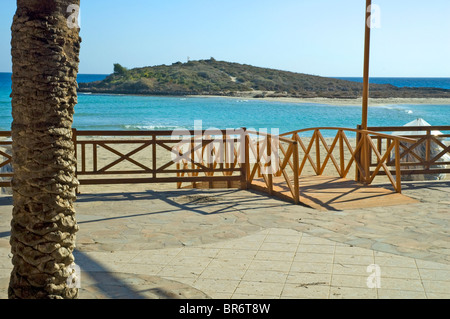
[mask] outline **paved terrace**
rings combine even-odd
[[[80,298],[328,298],[450,298],[450,248],[449,233],[450,181],[404,183],[403,194],[419,200],[412,204],[339,211],[321,211],[289,203],[251,191],[231,190],[150,190],[144,186],[105,186],[99,192],[84,186],[76,204],[80,231],[77,238],[76,263],[82,268]],[[11,268],[11,258],[9,244],[9,225],[12,207],[10,195],[0,198],[0,298],[5,298]],[[372,274],[366,270],[370,264],[379,264],[381,273],[381,288],[367,288],[367,278]]]

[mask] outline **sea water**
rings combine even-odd
[[[269,133],[278,131],[282,133],[304,128],[319,127],[342,127],[355,128],[361,121],[361,106],[320,104],[314,103],[291,103],[267,101],[251,99],[200,97],[173,97],[94,94],[79,94],[78,103],[75,108],[74,127],[80,130],[156,130],[193,129],[196,121],[201,121],[203,129],[215,128],[224,129],[233,129],[244,127],[258,130],[267,129]],[[368,126],[401,126],[417,118],[422,118],[432,125],[449,125],[450,113],[450,105],[404,104],[393,104],[369,108]],[[12,120],[11,113],[11,73],[0,73],[0,130],[10,130]],[[372,78],[371,83],[388,83],[399,86],[431,87],[450,88],[450,78]],[[88,82],[102,80],[107,75],[87,75],[79,74],[78,82]],[[361,81],[361,78],[350,78],[355,81]]]

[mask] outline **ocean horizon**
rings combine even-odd
[[[105,94],[83,94],[79,93],[78,102],[75,108],[74,127],[80,130],[157,130],[194,129],[194,121],[202,121],[202,128],[234,129],[241,127],[256,129],[278,130],[282,133],[304,128],[319,127],[344,127],[355,128],[361,122],[361,106],[311,103],[303,103],[219,97],[148,96],[119,95]],[[369,108],[369,126],[401,126],[418,118],[422,118],[432,125],[449,125],[450,105],[416,104],[388,104]],[[371,78],[371,83],[390,84],[401,87],[435,87],[450,89],[450,78]],[[10,130],[12,120],[11,111],[11,73],[0,73],[0,130]],[[79,74],[78,82],[90,82],[104,79],[108,75],[100,74]],[[362,82],[362,78],[338,77],[342,79]]]

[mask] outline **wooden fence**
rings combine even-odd
[[[435,176],[441,174],[450,173],[450,168],[445,167],[450,164],[450,143],[444,141],[450,137],[450,126],[411,126],[407,127],[401,126],[399,127],[371,127],[367,129],[378,132],[387,132],[392,134],[403,135],[415,140],[414,142],[409,142],[401,141],[399,145],[400,151],[400,171],[403,176],[420,175],[426,175]],[[376,138],[377,150],[390,147],[390,141],[380,138]],[[392,166],[397,157],[389,153],[387,159],[388,165]],[[370,167],[374,167],[374,163],[370,163]],[[384,172],[379,173],[384,175]]]
[[[442,161],[450,152],[449,147],[443,139],[449,137],[450,134],[432,135],[435,130],[450,131],[450,126],[433,127],[372,127],[367,130],[325,127],[299,130],[278,135],[274,135],[242,129],[230,132],[225,130],[205,131],[73,131],[73,140],[76,147],[77,177],[82,185],[157,183],[176,183],[178,188],[185,186],[210,188],[219,187],[239,187],[244,189],[251,187],[256,179],[262,180],[269,194],[274,193],[273,178],[281,179],[287,186],[295,203],[299,202],[299,178],[303,176],[318,175],[336,175],[342,178],[348,178],[349,174],[354,171],[356,180],[366,184],[371,184],[377,176],[386,176],[396,191],[401,193],[401,176],[408,174],[425,174],[450,173],[450,169],[446,168],[450,161]],[[0,144],[0,154],[5,159],[0,165],[1,169],[11,165],[11,153],[5,150],[11,145],[11,141],[3,140]],[[13,173],[7,170],[2,169],[0,186],[8,188]],[[406,131],[419,131],[425,134],[402,136],[385,134]],[[416,152],[421,146],[427,150],[425,158]],[[0,132],[0,137],[7,138],[11,136],[11,132]],[[438,153],[431,155],[430,150],[440,148]],[[408,156],[414,158],[413,162],[405,160]]]
[[[73,141],[75,146],[77,162],[77,177],[81,185],[124,184],[165,183],[177,183],[180,188],[183,183],[190,183],[193,187],[205,183],[210,187],[215,187],[219,184],[229,187],[234,186],[247,187],[245,163],[241,163],[239,159],[244,157],[241,153],[240,145],[245,145],[245,129],[229,132],[224,130],[214,131],[133,131],[80,131],[73,129]],[[0,176],[3,180],[0,184],[1,188],[10,186],[10,181],[4,181],[13,177],[13,173],[3,172]],[[8,166],[11,162],[11,156],[3,149],[0,153],[5,159],[0,168]],[[12,141],[2,141],[0,145],[10,147]],[[1,137],[10,137],[10,132],[0,132]],[[223,159],[220,163],[219,156]],[[211,133],[217,134],[212,137]]]

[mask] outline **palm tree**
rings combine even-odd
[[[69,284],[70,268],[74,261],[75,235],[78,228],[75,218],[74,202],[78,183],[75,177],[76,160],[72,138],[72,127],[74,108],[77,101],[77,85],[76,78],[78,70],[80,45],[79,28],[70,27],[68,20],[71,14],[67,12],[69,5],[79,5],[80,0],[17,0],[17,9],[12,26],[12,60],[13,64],[12,93],[12,112],[13,164],[14,176],[12,181],[13,195],[13,212],[10,243],[13,256],[12,262],[14,267],[11,275],[8,293],[9,298],[46,298],[57,299],[78,297],[78,290]]]

